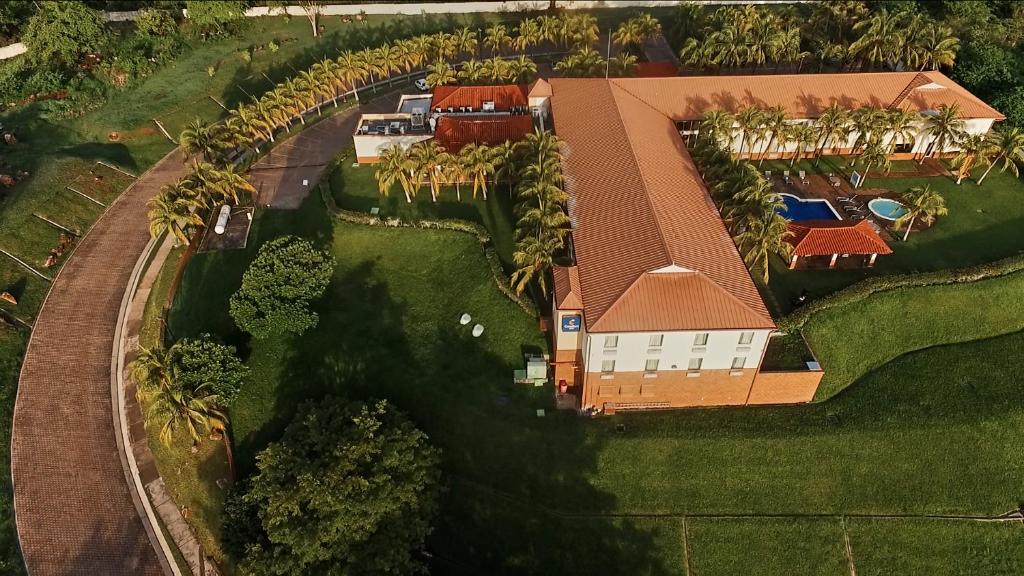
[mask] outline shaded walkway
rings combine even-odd
[[[38,315],[22,367],[12,433],[12,470],[17,528],[25,562],[32,576],[83,574],[96,575],[160,575],[164,573],[128,486],[115,431],[111,389],[111,360],[115,330],[124,292],[137,259],[149,241],[146,204],[161,186],[186,173],[179,153],[176,149],[135,182],[101,217],[82,240],[57,277]]]

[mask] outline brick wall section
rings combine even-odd
[[[26,565],[33,576],[79,574],[149,576],[162,575],[162,569],[131,496],[115,438],[111,398],[111,358],[115,328],[124,291],[138,257],[149,240],[145,205],[161,186],[186,173],[179,152],[172,152],[143,176],[112,205],[80,243],[55,280],[39,314],[22,368],[12,436],[12,461],[17,527]]]
[[[582,407],[595,406],[600,410],[607,403],[615,403],[617,409],[697,407],[803,403],[811,400],[823,375],[822,371],[778,372],[757,372],[752,369],[746,369],[736,376],[729,370],[703,370],[698,377],[689,377],[686,371],[660,371],[655,378],[645,377],[644,372],[616,372],[613,378],[602,378],[600,373],[585,373],[582,400]]]
[[[793,372],[759,372],[754,381],[748,404],[782,404],[810,402],[813,398],[824,373],[823,371],[795,371]]]

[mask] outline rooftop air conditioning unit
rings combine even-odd
[[[411,125],[414,127],[423,127],[425,119],[424,109],[420,108],[413,108],[411,112]]]
[[[485,112],[495,112],[495,105],[494,101],[484,101],[482,104],[482,110]]]

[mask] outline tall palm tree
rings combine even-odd
[[[858,56],[862,63],[867,63],[872,69],[876,64],[897,60],[902,42],[902,36],[901,32],[904,21],[903,13],[898,12],[892,13],[883,8],[872,14],[870,19],[859,22],[853,26],[854,31],[862,32],[860,37],[850,45],[850,52]]]
[[[702,117],[700,125],[700,132],[717,145],[722,146],[723,140],[728,139],[728,148],[731,149],[733,132],[733,128],[735,121],[734,116],[725,110],[716,108],[705,112]]]
[[[518,52],[523,53],[531,47],[539,44],[542,40],[542,34],[541,25],[537,19],[527,18],[521,21],[517,29],[517,33],[512,42],[513,48]]]
[[[538,68],[535,62],[525,55],[521,55],[513,59],[507,61],[507,75],[511,82],[521,84],[530,82],[536,77]]]
[[[388,77],[388,83],[390,87],[393,82],[392,76],[401,70],[402,66],[402,54],[401,49],[396,46],[389,44],[385,44],[375,49],[374,54],[375,60],[382,75]]]
[[[752,148],[753,144],[750,140],[753,133],[763,122],[763,111],[757,107],[752,105],[745,108],[738,113],[735,118],[741,133],[741,137],[740,148],[738,156],[742,157],[745,144],[751,149],[751,158],[753,153]]]
[[[475,59],[471,59],[463,62],[457,74],[458,79],[465,84],[476,84],[481,82],[485,76],[486,69],[481,61]]]
[[[453,35],[453,38],[457,47],[458,52],[462,54],[471,55],[475,53],[478,43],[478,35],[476,31],[467,27],[459,28]]]
[[[483,44],[491,51],[492,55],[498,55],[512,43],[512,38],[509,34],[506,26],[502,24],[494,24],[486,29],[484,36]]]
[[[913,141],[918,131],[918,126],[921,120],[920,114],[915,111],[899,109],[888,111],[883,122],[886,131],[890,134],[890,138],[886,148],[888,154],[894,153],[896,145],[904,141]]]
[[[427,68],[429,71],[425,79],[429,86],[434,87],[455,83],[456,81],[456,74],[451,64],[443,60],[438,60]]]
[[[1002,161],[1001,171],[1010,170],[1015,177],[1019,177],[1019,170],[1017,163],[1024,163],[1024,130],[1015,127],[1006,129],[998,129],[989,134],[987,152],[994,156],[991,163],[977,183],[979,187],[994,166]]]
[[[817,143],[815,147],[815,165],[817,165],[825,150],[829,148],[830,143],[846,139],[849,133],[848,128],[850,120],[849,111],[841,107],[837,103],[833,103],[822,111],[816,123],[819,132]]]
[[[212,199],[218,202],[227,202],[238,203],[238,191],[244,191],[255,197],[257,191],[237,169],[232,163],[219,169],[206,163],[195,166],[195,175],[205,193]]]
[[[938,154],[940,158],[945,151],[946,144],[957,142],[964,132],[964,122],[958,118],[959,112],[959,105],[955,103],[951,105],[943,105],[935,113],[926,116],[924,133],[932,137],[930,153],[928,149],[923,153],[919,163],[923,163],[928,156]]]
[[[482,76],[494,83],[503,83],[509,79],[510,73],[510,69],[509,62],[499,56],[495,56],[482,62]]]
[[[636,71],[636,67],[639,59],[636,55],[624,52],[617,56],[610,58],[607,62],[608,75],[611,77],[629,77],[634,75]]]
[[[958,169],[956,184],[960,185],[962,181],[975,167],[980,166],[991,165],[991,160],[989,156],[990,149],[990,142],[986,134],[967,134],[959,141],[959,150],[950,164]]]
[[[760,166],[775,143],[780,144],[780,151],[785,149],[785,143],[784,139],[788,129],[789,125],[787,121],[785,108],[781,106],[776,106],[763,111],[762,118],[764,129],[771,134],[762,152],[760,160],[758,164]]]
[[[902,240],[907,241],[915,220],[919,219],[929,225],[933,223],[936,217],[948,214],[948,210],[945,204],[944,199],[937,191],[932,190],[929,185],[912,187],[901,195],[900,200],[908,210],[895,221],[894,226],[898,229],[906,224],[906,229]]]
[[[790,256],[794,247],[785,240],[793,234],[788,228],[788,221],[774,209],[765,212],[759,217],[748,222],[748,227],[735,238],[745,261],[752,271],[759,269],[763,272],[762,279],[766,286],[769,282],[770,259],[775,254],[787,260]]]
[[[923,35],[921,47],[921,70],[928,69],[937,70],[941,67],[953,67],[960,47],[960,42],[951,29],[936,23],[932,23]]]
[[[449,156],[442,146],[438,145],[435,140],[428,140],[414,144],[409,150],[409,160],[416,168],[417,184],[425,179],[429,185],[433,202],[437,202],[440,190],[444,167],[447,165]]]
[[[408,155],[400,146],[394,145],[380,153],[379,161],[376,167],[375,176],[380,194],[386,196],[395,183],[399,183],[402,188],[408,203],[411,203],[414,192],[409,174],[407,171]]]
[[[193,212],[195,204],[187,199],[171,195],[162,191],[151,199],[149,203],[150,209],[147,215],[149,222],[149,230],[152,237],[156,239],[166,233],[172,234],[176,240],[175,245],[189,245],[189,229],[203,225],[203,219]]]
[[[179,142],[186,162],[192,155],[200,155],[212,161],[218,158],[221,151],[216,133],[218,128],[196,117],[186,125],[179,138]]]
[[[511,281],[517,294],[522,294],[531,281],[536,279],[542,293],[546,293],[546,281],[545,274],[552,264],[554,252],[563,247],[563,242],[554,236],[546,236],[538,237],[530,235],[519,240],[513,253],[513,262],[516,268],[511,277]]]
[[[850,116],[851,125],[857,135],[851,152],[856,153],[870,144],[879,143],[885,131],[887,115],[885,111],[877,107],[869,106],[854,110]]]
[[[761,219],[765,213],[775,211],[781,201],[772,184],[758,174],[753,173],[749,170],[742,170],[733,176],[723,181],[727,187],[724,191],[727,198],[722,204],[722,216],[729,224],[730,231],[735,234],[747,229],[754,220]]]
[[[865,168],[864,172],[856,188],[860,188],[865,182],[872,167],[876,167],[883,172],[888,173],[891,167],[891,161],[887,150],[878,141],[872,141],[865,146],[858,157],[858,161],[864,164]]]
[[[327,78],[317,73],[313,69],[300,71],[296,79],[299,89],[307,91],[311,96],[316,109],[317,115],[321,115],[321,106],[325,96],[329,97],[333,89]]]
[[[477,197],[478,192],[482,194],[483,200],[487,200],[488,182],[491,177],[495,175],[497,168],[495,160],[495,150],[485,145],[470,144],[461,149],[460,156],[465,172],[471,180],[473,199]]]
[[[813,124],[805,123],[798,123],[790,126],[788,133],[788,141],[796,144],[796,148],[790,162],[790,166],[794,167],[796,161],[801,159],[806,151],[808,146],[812,145],[816,142],[817,130]]]
[[[441,170],[442,177],[450,184],[455,184],[457,201],[461,203],[461,184],[465,179],[467,175],[465,167],[464,158],[458,153],[445,153],[443,156],[443,162]]]

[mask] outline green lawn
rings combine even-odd
[[[0,477],[0,573],[14,576],[25,573],[21,558],[15,532],[10,465],[11,423],[15,401],[20,364],[28,339],[27,332],[11,328],[5,324],[0,324],[0,445],[4,446],[0,454],[0,469],[3,473]]]
[[[872,370],[905,353],[933,346],[979,339],[1017,331],[1024,329],[1024,306],[1020,305],[1024,287],[1024,272],[976,282],[911,288],[879,293],[861,301],[835,307],[814,315],[804,328],[804,334],[825,369],[825,374],[817,394],[818,399],[828,398]]]
[[[567,515],[786,513],[862,514],[905,513],[1001,514],[1022,500],[1024,400],[1019,393],[1016,367],[1024,361],[1024,331],[988,340],[927,349],[885,364],[830,401],[809,406],[685,411],[626,415],[593,420],[551,411],[551,389],[513,386],[509,379],[524,350],[544,347],[534,322],[494,288],[477,242],[469,235],[446,231],[368,227],[332,222],[312,198],[298,212],[265,211],[258,216],[249,250],[197,255],[190,265],[169,320],[175,338],[210,330],[239,345],[254,374],[232,412],[237,464],[245,474],[258,450],[278,437],[299,402],[329,394],[349,398],[386,397],[408,412],[443,451],[448,490],[430,549],[444,573],[543,573],[558,571],[660,574],[682,574],[682,541],[677,520],[587,518]],[[259,242],[291,230],[333,250],[338,266],[328,294],[316,307],[321,316],[318,327],[300,338],[253,341],[236,332],[226,314],[226,303]],[[745,569],[728,551],[750,539],[757,555],[767,555],[789,537],[806,540],[762,573],[780,573],[789,562],[824,575],[846,561],[835,553],[835,523],[730,524],[697,519],[691,527],[694,574],[732,574]],[[1007,548],[1006,540],[996,534],[971,532],[970,539],[989,544],[993,562]],[[488,328],[481,339],[472,339],[455,320],[466,311]],[[917,544],[924,549],[908,566],[930,566],[930,532],[923,531]],[[545,418],[535,416],[536,408],[548,409]]]
[[[687,534],[691,552],[690,565],[693,574],[723,575],[756,574],[789,574],[846,576],[850,574],[844,551],[841,523],[838,519],[701,519],[689,519]]]
[[[513,202],[507,184],[491,185],[487,200],[473,198],[471,186],[461,185],[461,201],[457,190],[450,186],[444,187],[437,203],[432,202],[426,186],[415,196],[412,203],[406,201],[404,194],[398,185],[394,186],[387,196],[381,196],[375,177],[375,166],[354,164],[350,154],[341,160],[338,167],[330,174],[328,180],[335,203],[341,208],[368,214],[372,208],[377,207],[382,217],[398,217],[405,221],[412,221],[428,219],[459,219],[480,223],[490,231],[498,254],[507,270],[512,270],[511,258],[513,247],[512,239],[515,226],[512,214]]]
[[[782,261],[777,259],[773,262],[770,286],[784,312],[790,308],[792,299],[807,288],[812,298],[822,296],[870,276],[940,270],[984,263],[1024,252],[1024,180],[993,170],[980,188],[971,180],[966,180],[958,187],[952,179],[944,177],[872,179],[868,185],[901,192],[913,186],[929,185],[944,196],[950,215],[941,218],[929,229],[911,233],[908,242],[887,238],[894,252],[878,258],[876,267],[869,269],[835,270],[788,270]]]

